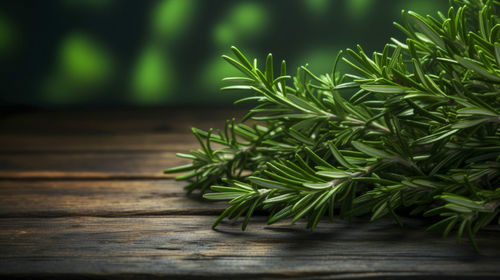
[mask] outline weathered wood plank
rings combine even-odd
[[[162,174],[163,170],[175,166],[189,163],[189,160],[176,157],[174,152],[163,152],[144,151],[136,153],[130,152],[94,152],[42,153],[28,153],[0,154],[0,179],[13,179],[40,178],[44,179],[57,178],[77,178],[98,179],[121,178],[128,178],[132,179],[137,178],[157,178],[162,179],[171,178],[176,175],[166,175]]]
[[[500,271],[500,243],[497,232],[484,231],[478,238],[483,256],[476,255],[468,244],[457,245],[453,238],[443,240],[421,230],[417,222],[402,230],[387,220],[370,223],[358,223],[352,226],[340,221],[321,224],[314,233],[303,229],[303,224],[292,226],[285,224],[266,226],[261,218],[254,219],[246,232],[241,232],[239,228],[224,223],[215,231],[209,229],[214,217],[204,216],[155,216],[132,218],[106,218],[80,217],[45,219],[28,218],[24,219],[0,219],[0,274],[12,276],[64,276],[97,277],[101,276],[156,278],[237,278],[253,279],[257,277],[270,278],[318,278],[325,279],[368,278],[381,278],[389,276],[396,278],[429,277],[442,279],[444,277],[497,278]]]
[[[226,203],[216,203],[204,200],[198,195],[192,195],[187,198],[183,188],[185,182],[177,182],[170,180],[91,180],[65,181],[0,181],[0,218],[13,217],[54,217],[77,216],[98,216],[111,217],[115,216],[164,215],[181,214],[185,215],[198,214],[216,214],[221,213]]]
[[[30,135],[16,134],[3,134],[0,138],[0,154],[12,153],[17,153],[50,152],[54,153],[67,152],[106,152],[129,151],[145,151],[149,152],[153,151],[162,152],[168,151],[173,153],[178,152],[186,152],[200,147],[195,137],[190,133],[185,133],[163,133],[159,134],[149,133],[125,134],[99,135],[92,134],[78,135],[64,134],[58,135],[28,134]]]
[[[500,271],[500,245],[498,226],[481,232],[477,239],[483,255],[476,255],[468,244],[457,245],[453,237],[445,240],[425,232],[420,222],[410,221],[408,228],[400,229],[386,220],[370,224],[357,222],[351,226],[341,221],[321,223],[314,233],[305,230],[302,221],[293,227],[285,223],[266,227],[264,217],[254,217],[247,232],[241,232],[239,227],[223,223],[215,232],[209,228],[224,205],[211,203],[184,196],[181,183],[175,183],[161,173],[165,168],[190,162],[175,157],[175,151],[182,152],[197,145],[187,128],[194,126],[205,128],[223,126],[223,120],[237,114],[236,110],[162,110],[116,110],[33,112],[1,116],[0,121],[0,263],[0,275],[25,278],[143,278],[215,279],[234,278],[307,279],[390,278],[497,278]]]

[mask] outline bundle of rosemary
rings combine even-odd
[[[458,0],[450,5],[447,15],[438,12],[438,17],[425,16],[403,11],[403,24],[394,24],[408,36],[404,42],[394,39],[381,51],[368,56],[359,45],[356,50],[346,49],[349,59],[339,53],[331,74],[317,76],[304,67],[299,68],[295,77],[288,76],[284,60],[277,76],[273,68],[273,58],[270,53],[262,72],[255,59],[252,64],[237,48],[231,48],[236,58],[222,57],[239,70],[244,76],[225,78],[232,84],[222,90],[243,90],[252,94],[235,102],[252,101],[258,104],[237,124],[234,119],[226,122],[224,129],[219,131],[192,129],[202,148],[177,156],[193,160],[191,164],[168,169],[166,173],[189,172],[175,179],[188,181],[187,191],[200,190],[206,200],[228,200],[229,206],[214,223],[214,228],[223,218],[236,219],[243,217],[243,230],[256,209],[268,210],[270,224],[283,219],[291,219],[292,223],[302,218],[307,219],[307,227],[313,229],[325,214],[332,218],[337,211],[342,218],[370,214],[372,221],[389,214],[400,224],[398,215],[437,216],[438,220],[427,230],[442,230],[445,237],[456,228],[459,241],[465,231],[475,249],[474,234],[493,221],[499,224],[500,199],[500,20],[498,14],[500,1]],[[340,59],[351,66],[355,73],[337,73],[336,66]],[[246,125],[248,118],[256,121]]]

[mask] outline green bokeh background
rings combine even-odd
[[[13,0],[0,2],[0,20],[1,106],[70,107],[129,106],[230,105],[237,96],[219,92],[223,77],[232,75],[236,72],[219,57],[223,54],[229,54],[231,44],[239,47],[245,54],[263,61],[267,53],[273,52],[277,64],[282,58],[287,60],[289,70],[308,63],[313,72],[320,73],[329,72],[337,51],[360,44],[368,51],[381,50],[390,37],[403,37],[393,25],[392,21],[401,21],[401,9],[435,15],[437,11],[446,11],[448,0],[265,0],[258,1],[200,0],[160,0],[138,1],[103,0],[72,0],[20,1]]]

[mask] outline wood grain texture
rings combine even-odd
[[[143,151],[144,152],[78,152],[56,153],[47,152],[29,153],[0,154],[0,178],[8,179],[37,178],[95,178],[99,179],[106,178],[171,178],[176,175],[163,175],[163,170],[175,166],[189,163],[189,160],[176,157],[175,153],[171,151],[167,152]]]
[[[209,228],[226,204],[205,202],[196,195],[187,197],[182,190],[184,183],[171,180],[174,175],[163,175],[163,169],[190,162],[175,156],[175,152],[185,152],[198,146],[188,127],[222,127],[224,120],[243,112],[236,110],[189,110],[175,109],[157,110],[116,110],[38,111],[13,113],[0,116],[0,263],[0,277],[27,279],[101,279],[236,279],[384,279],[388,278],[405,279],[497,279],[500,272],[500,228],[493,227],[481,232],[477,239],[481,250],[481,255],[474,253],[469,243],[457,245],[454,238],[442,239],[423,230],[423,221],[405,220],[408,227],[401,229],[388,219],[371,223],[361,220],[350,225],[340,220],[322,222],[314,233],[305,230],[302,221],[292,226],[288,222],[267,226],[263,216],[254,216],[246,232],[225,221],[215,231]]]
[[[97,135],[93,134],[78,135],[70,134],[53,135],[41,134],[32,134],[28,135],[18,134],[5,134],[0,137],[0,154],[52,153],[77,152],[118,152],[122,151],[133,152],[168,152],[173,153],[181,151],[188,151],[191,149],[197,149],[199,145],[195,137],[190,133],[148,133],[126,134]]]
[[[203,201],[196,193],[187,197],[183,188],[185,182],[177,182],[170,180],[92,180],[30,181],[10,181],[0,181],[0,218],[15,217],[51,217],[84,216],[118,217],[145,215],[166,215],[177,214],[190,215],[194,214],[215,215],[220,214],[226,205],[223,201],[219,203]]]
[[[441,240],[421,230],[420,224],[410,224],[406,229],[400,229],[391,221],[384,220],[377,223],[358,223],[354,227],[340,221],[321,224],[315,232],[304,230],[302,223],[292,226],[281,224],[266,226],[261,218],[256,218],[246,232],[241,232],[239,228],[223,223],[216,232],[209,228],[214,218],[205,216],[171,216],[161,217],[156,216],[135,218],[95,218],[91,217],[42,219],[0,219],[0,241],[2,248],[0,274],[65,275],[106,276],[130,276],[135,275],[174,278],[178,277],[205,278],[234,277],[252,279],[258,277],[281,278],[323,277],[329,279],[358,277],[367,278],[390,275],[399,278],[410,276],[459,277],[482,277],[494,279],[500,271],[497,232],[484,232],[478,240],[483,249],[483,256],[477,256],[468,245],[457,245],[453,238]]]

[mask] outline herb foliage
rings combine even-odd
[[[403,24],[394,23],[408,38],[403,42],[393,39],[382,51],[367,55],[361,47],[346,50],[347,58],[339,52],[332,73],[318,76],[301,66],[294,77],[288,75],[285,60],[279,69],[273,69],[273,56],[269,54],[262,70],[258,66],[257,60],[249,61],[237,48],[233,47],[234,58],[227,56],[222,57],[241,72],[242,76],[225,78],[230,85],[222,90],[243,90],[250,95],[235,102],[256,101],[258,105],[251,109],[241,122],[227,121],[224,129],[219,131],[192,129],[202,148],[177,156],[193,160],[191,164],[169,169],[165,173],[188,172],[175,179],[188,181],[187,191],[200,190],[206,199],[228,201],[229,206],[214,223],[214,228],[223,218],[234,219],[243,218],[242,229],[246,227],[256,208],[269,211],[268,224],[289,218],[293,222],[303,218],[307,220],[307,227],[313,229],[325,214],[332,219],[337,212],[342,218],[370,214],[372,221],[390,214],[398,224],[400,213],[440,217],[428,230],[441,230],[444,237],[456,229],[458,240],[465,234],[477,251],[474,234],[491,222],[500,223],[500,128],[500,1],[461,0],[451,4],[447,14],[438,13],[437,17],[419,15],[413,12],[402,11]],[[353,67],[353,73],[338,73],[336,65],[341,60]],[[248,118],[257,121],[247,125]]]

